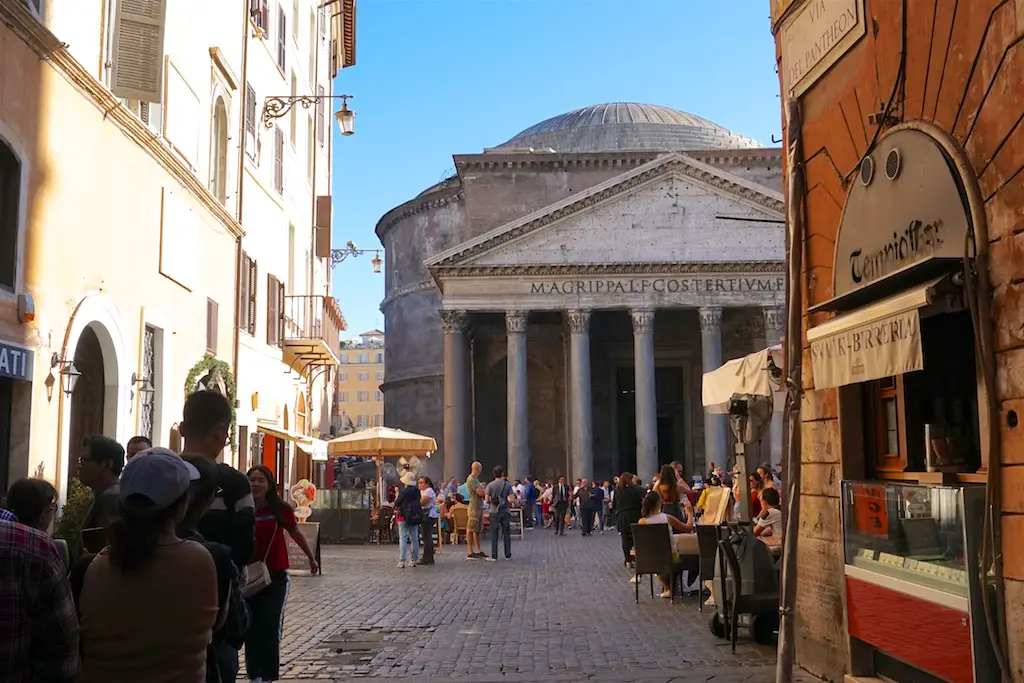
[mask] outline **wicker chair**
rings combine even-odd
[[[381,541],[384,540],[389,543],[394,543],[393,523],[394,509],[390,506],[380,507],[375,528],[377,545],[380,545]]]
[[[452,542],[453,546],[458,544],[460,535],[465,539],[468,526],[468,508],[464,507],[452,509],[452,515],[453,529],[452,534],[453,538]]]

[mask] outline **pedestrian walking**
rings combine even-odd
[[[395,507],[399,535],[400,557],[398,567],[403,569],[407,566],[415,567],[419,559],[419,533],[423,515],[420,490],[415,487],[416,480],[412,472],[405,472],[400,480],[403,486],[395,500]],[[410,560],[407,565],[406,557],[410,554],[410,545],[411,549]]]
[[[438,519],[437,499],[432,482],[429,477],[423,476],[417,482],[419,488],[422,513],[422,523],[420,533],[423,540],[423,557],[417,564],[421,566],[434,564],[434,547],[432,534]]]
[[[246,673],[253,683],[268,683],[279,678],[280,647],[284,612],[289,586],[287,571],[290,565],[284,533],[288,533],[307,557],[311,574],[317,574],[319,567],[314,555],[298,526],[293,508],[279,497],[273,474],[268,467],[259,464],[247,472],[255,505],[255,545],[250,565],[264,565],[270,581],[254,592],[251,586],[247,585],[247,603],[250,613],[250,626],[245,639],[245,655]],[[250,566],[250,573],[256,574],[256,567]]]
[[[581,531],[583,536],[588,536],[592,535],[594,524],[594,510],[592,504],[593,500],[591,488],[587,479],[582,479],[579,487],[574,494],[579,510],[579,515]]]
[[[569,506],[572,499],[572,494],[567,483],[565,476],[560,476],[552,494],[552,500],[554,508],[554,522],[556,535],[564,536]]]
[[[621,544],[625,565],[629,566],[632,562],[632,552],[634,544],[631,525],[637,523],[641,517],[644,492],[643,487],[636,485],[634,477],[631,473],[626,472],[621,475],[614,496],[617,528],[621,537]]]
[[[511,560],[511,523],[510,504],[516,496],[515,489],[508,481],[502,467],[498,466],[493,469],[494,480],[487,486],[486,495],[489,506],[491,535],[491,550],[490,561],[496,561],[498,556],[498,540],[499,532],[503,535],[505,560]]]
[[[160,672],[160,680],[187,683],[205,683],[208,647],[218,613],[217,576],[215,560],[202,544],[177,537],[177,528],[186,513],[191,482],[200,478],[196,469],[170,450],[159,448],[138,453],[125,467],[120,481],[120,516],[107,529],[109,545],[89,561],[82,577],[79,604],[81,623],[81,683],[112,683],[153,680],[154,672]]]

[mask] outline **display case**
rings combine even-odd
[[[894,482],[844,481],[842,485],[842,511],[847,611],[852,653],[867,653],[869,673],[885,675],[896,681],[939,680],[960,683],[986,682],[998,679],[982,606],[978,559],[984,507],[984,486],[943,487]],[[922,673],[935,678],[921,678]]]

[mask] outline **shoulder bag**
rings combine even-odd
[[[261,561],[251,563],[246,567],[245,576],[245,582],[241,589],[243,598],[249,598],[258,593],[270,585],[271,581],[270,573],[266,561],[280,526],[275,521],[275,526],[266,550],[264,557]]]

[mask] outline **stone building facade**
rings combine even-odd
[[[429,463],[433,474],[462,478],[472,460],[508,466],[512,477],[607,477],[626,469],[650,478],[661,464],[679,459],[689,472],[700,471],[707,462],[723,462],[730,438],[722,416],[703,416],[700,401],[701,372],[778,340],[784,296],[780,153],[690,114],[648,105],[609,104],[571,112],[533,126],[505,144],[480,154],[455,155],[456,174],[386,214],[376,228],[387,254],[384,312],[387,330],[385,420],[388,425],[437,436],[442,452]]]
[[[1018,416],[1024,404],[1024,335],[1020,334],[1022,308],[1024,199],[1024,106],[1019,85],[1024,75],[1024,3],[987,0],[966,3],[875,0],[771,0],[783,102],[798,101],[802,120],[804,187],[803,337],[802,472],[796,636],[798,662],[812,673],[832,681],[875,674],[905,680],[889,671],[908,663],[944,680],[1024,680],[1024,497],[1024,442]],[[884,264],[883,287],[907,287],[910,270],[931,281],[925,261],[949,261],[951,284],[964,288],[964,268],[977,293],[978,320],[974,330],[967,311],[935,315],[921,308],[923,368],[895,376],[888,389],[899,407],[889,431],[898,439],[883,459],[874,450],[871,419],[858,401],[870,387],[829,383],[812,353],[817,330],[841,325],[843,307],[828,305],[840,297],[851,262],[840,249],[852,226],[862,241],[871,238],[869,225],[848,219],[864,209],[858,196],[893,183],[932,183],[941,175],[956,182],[951,198],[929,193],[906,194],[902,203],[919,211],[919,219],[947,230],[932,259],[899,256],[900,262],[918,260],[897,272]],[[927,487],[988,487],[997,546],[992,551],[1001,564],[1005,625],[989,635],[979,604],[927,607],[934,615],[926,620],[906,603],[880,597],[879,585],[868,586],[850,569],[857,559],[843,553],[852,527],[843,480],[873,479],[880,493],[915,483]],[[927,472],[920,452],[930,447],[915,435],[915,411],[936,412],[929,393],[913,389],[932,376],[948,384],[965,371],[969,376],[958,398],[977,412],[965,411],[971,456],[954,471]],[[1007,674],[971,672],[990,640],[1005,648]],[[928,356],[937,345],[951,344],[954,337],[963,338],[963,355]],[[882,609],[876,615],[857,601],[868,590]],[[938,157],[929,169],[915,168],[917,152]],[[907,226],[894,219],[879,238],[889,242],[893,231]],[[980,627],[981,638],[972,649],[968,631]],[[882,290],[853,306],[870,307]],[[908,557],[904,572],[925,564]],[[971,563],[979,553],[965,552],[962,561]]]

